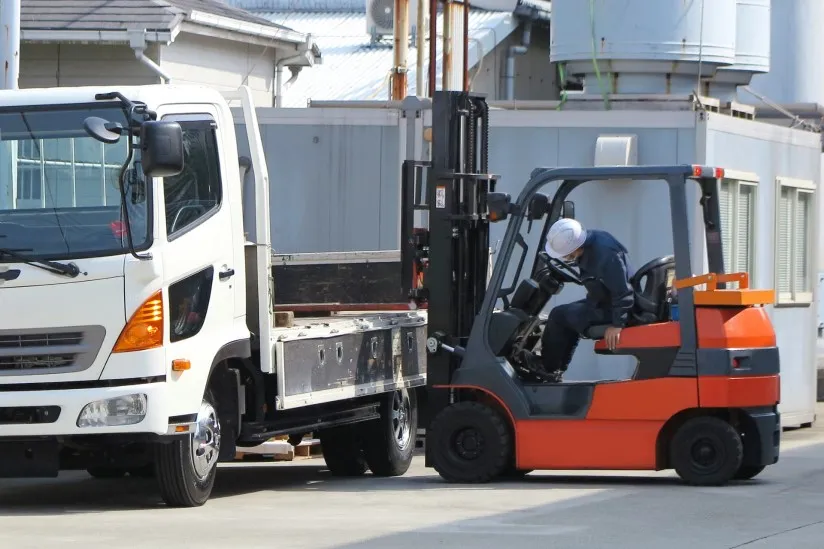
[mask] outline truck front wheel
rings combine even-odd
[[[214,397],[211,391],[207,391],[200,408],[194,432],[189,436],[167,444],[156,445],[155,472],[162,498],[167,505],[177,507],[195,507],[203,505],[208,499],[214,486],[221,440],[220,422]]]

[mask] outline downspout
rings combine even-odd
[[[275,79],[275,107],[280,108],[282,105],[282,95],[284,87],[283,76],[283,67],[293,65],[300,61],[306,61],[309,55],[311,55],[311,48],[313,43],[311,34],[307,36],[305,43],[301,46],[297,55],[279,60],[276,64]],[[292,71],[292,77],[285,83],[288,88],[297,78],[299,71]]]
[[[525,23],[522,38],[522,44],[510,46],[506,62],[506,93],[505,100],[512,101],[515,97],[515,56],[526,54],[531,43],[532,20],[528,19]]]
[[[152,60],[144,54],[144,48],[134,48],[134,52],[137,59],[149,68],[156,74],[163,79],[165,84],[169,84],[171,80],[170,76],[166,73]]]
[[[145,50],[147,46],[146,35],[144,31],[133,30],[129,32],[129,43],[134,52],[136,59],[142,63],[158,76],[164,80],[164,83],[169,84],[172,78],[158,65],[151,59],[145,55]]]

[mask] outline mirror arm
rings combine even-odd
[[[125,183],[125,176],[134,156],[134,151],[137,145],[130,134],[128,137],[129,141],[128,154],[126,159],[120,170],[119,177],[119,183],[121,199],[121,205],[123,209],[123,214],[126,225],[126,233],[130,252],[132,256],[139,260],[151,260],[153,257],[151,253],[141,254],[137,253],[133,242],[132,231],[126,198]]]

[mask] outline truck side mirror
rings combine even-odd
[[[182,129],[178,122],[160,121],[147,121],[142,124],[140,132],[141,140],[141,158],[144,175],[148,177],[172,177],[182,172],[184,167],[184,153]]]
[[[550,204],[548,196],[543,194],[538,193],[529,201],[528,216],[528,220],[531,221],[537,220],[543,218],[549,210]]]
[[[574,202],[570,201],[566,201],[563,203],[562,218],[575,219],[575,207]]]
[[[496,222],[504,220],[507,218],[510,212],[511,202],[510,194],[497,192],[492,192],[487,194],[488,219],[492,222]]]

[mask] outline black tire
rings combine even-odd
[[[762,465],[758,466],[748,465],[742,465],[735,474],[733,478],[735,480],[750,480],[757,476],[764,470],[766,466]]]
[[[215,480],[221,439],[220,425],[215,398],[209,390],[203,400],[198,416],[196,432],[189,436],[180,438],[170,443],[155,445],[154,471],[162,498],[167,505],[175,507],[198,507],[204,505],[211,494]]]
[[[733,479],[741,467],[743,458],[743,444],[739,433],[726,421],[713,417],[698,417],[686,421],[675,433],[670,443],[670,459],[676,472],[686,483],[698,486],[715,486],[722,485]]]
[[[417,435],[418,417],[417,396],[415,390],[404,389],[387,394],[381,404],[380,420],[363,423],[364,437],[364,457],[373,475],[383,477],[400,476],[406,473],[411,464],[414,454]]]
[[[332,428],[318,433],[324,460],[332,476],[347,477],[361,476],[369,469],[363,453],[363,441],[360,426],[356,424]]]
[[[433,468],[448,482],[461,483],[485,483],[501,475],[508,467],[512,458],[513,446],[510,430],[499,413],[488,406],[475,402],[461,402],[449,406],[440,412],[433,421],[430,428],[432,445],[431,452]]]
[[[94,467],[87,469],[88,474],[97,479],[108,479],[121,478],[125,476],[127,472],[126,469],[118,467]]]

